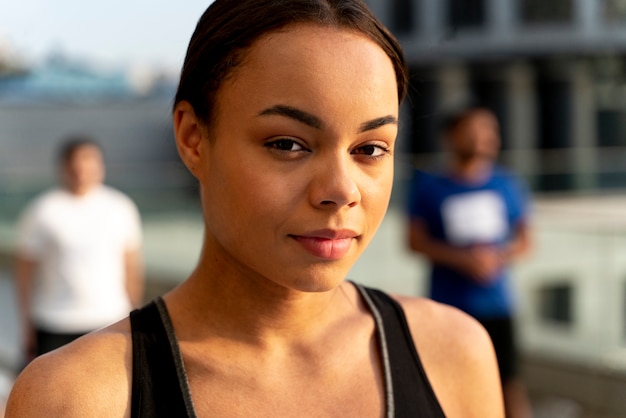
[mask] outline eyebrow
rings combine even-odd
[[[323,125],[322,121],[317,117],[309,113],[293,107],[285,105],[275,105],[260,112],[259,115],[261,116],[272,115],[279,115],[291,118],[307,125],[316,129],[322,129]]]
[[[324,125],[321,119],[312,114],[288,105],[275,105],[260,112],[258,116],[277,115],[284,116],[293,119],[316,129],[322,129]],[[388,115],[362,123],[359,128],[359,133],[373,130],[388,124],[399,124],[396,116]]]
[[[361,133],[379,128],[380,127],[390,124],[398,125],[398,119],[392,115],[388,115],[383,117],[377,118],[370,121],[365,122],[361,124],[359,131]]]

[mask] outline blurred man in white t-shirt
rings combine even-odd
[[[143,295],[143,266],[141,256],[141,227],[139,213],[134,203],[123,193],[103,184],[105,171],[101,148],[91,138],[71,138],[62,146],[59,156],[61,187],[45,192],[28,205],[20,217],[17,235],[16,279],[22,326],[24,356],[26,361],[67,343],[84,334],[119,320],[141,303]]]

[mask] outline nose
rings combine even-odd
[[[357,178],[356,167],[352,167],[350,155],[343,156],[319,161],[316,168],[314,177],[310,186],[310,196],[312,204],[317,207],[326,208],[337,208],[345,206],[353,207],[359,204],[361,200],[361,193],[358,185]]]

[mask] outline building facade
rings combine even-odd
[[[441,118],[450,110],[470,100],[490,107],[498,116],[502,125],[503,159],[506,164],[526,177],[536,191],[583,191],[626,187],[626,171],[622,162],[626,156],[626,91],[624,80],[626,63],[626,0],[369,0],[369,4],[398,37],[403,45],[411,70],[411,92],[405,111],[410,122],[403,133],[404,146],[418,166],[432,160],[432,154],[440,151],[438,128]]]
[[[60,143],[70,136],[85,135],[92,137],[102,145],[107,163],[107,182],[129,193],[138,203],[142,210],[167,210],[177,206],[177,202],[193,197],[189,191],[195,183],[180,162],[174,144],[171,117],[171,105],[176,86],[175,81],[163,79],[144,77],[134,84],[131,75],[121,71],[108,73],[96,70],[86,65],[63,57],[53,56],[44,65],[14,73],[0,73],[0,220],[15,218],[24,204],[36,194],[57,183],[58,174],[56,157]]]

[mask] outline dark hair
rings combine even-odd
[[[85,146],[91,146],[95,147],[99,150],[102,151],[101,147],[95,140],[90,137],[86,136],[72,136],[65,139],[60,146],[58,154],[58,160],[59,164],[64,165],[70,162],[77,150]]]
[[[246,49],[262,36],[297,23],[311,23],[353,30],[367,36],[382,48],[392,61],[395,70],[399,102],[403,100],[407,90],[408,78],[406,64],[400,45],[394,37],[361,0],[215,0],[201,17],[191,38],[182,70],[179,84],[174,103],[174,108],[180,101],[189,101],[199,119],[210,125],[214,112],[216,94],[224,81],[241,62]]]
[[[443,119],[441,125],[441,130],[445,137],[449,135],[462,123],[471,116],[477,113],[482,112],[486,112],[495,115],[493,111],[489,108],[485,106],[478,104],[471,104],[455,110],[449,113]]]

